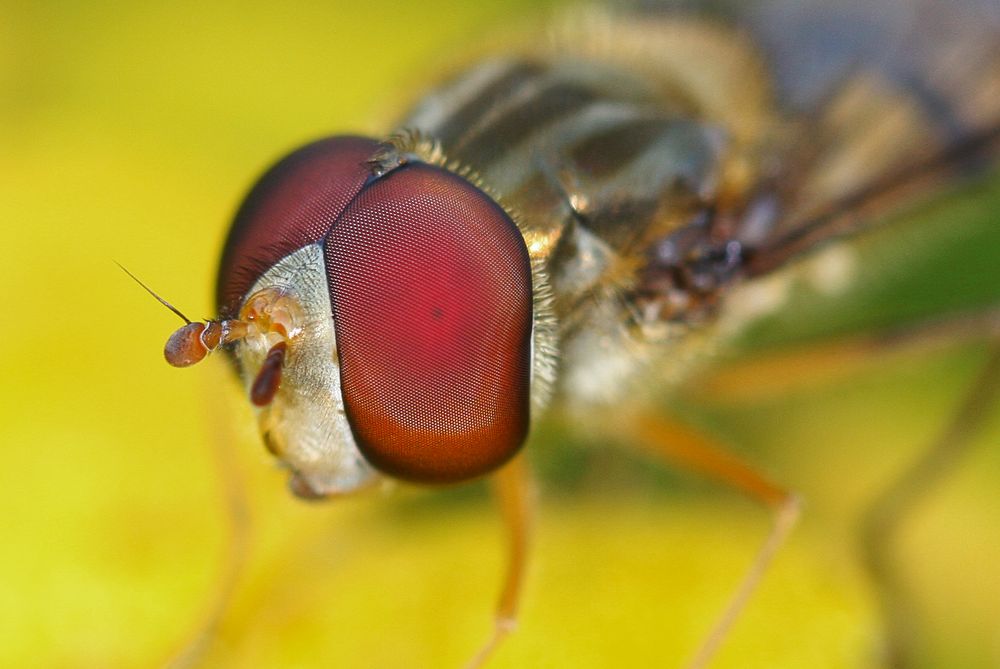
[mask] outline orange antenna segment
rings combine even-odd
[[[281,383],[281,375],[287,348],[286,342],[280,341],[270,349],[251,387],[250,398],[255,406],[265,406],[271,403]]]
[[[186,367],[201,361],[206,355],[223,345],[244,338],[249,330],[249,323],[238,320],[226,320],[218,321],[213,320],[204,322],[191,322],[180,328],[169,337],[164,349],[164,355],[168,363],[176,367]]]

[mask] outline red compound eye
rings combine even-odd
[[[255,184],[237,213],[224,248],[217,281],[217,309],[220,318],[234,318],[246,294],[263,272],[287,255],[322,238],[350,200],[356,195],[371,174],[366,163],[377,151],[379,143],[371,139],[349,136],[340,136],[320,140],[297,150],[277,163]]]
[[[489,472],[513,456],[524,441],[528,429],[532,298],[530,262],[523,238],[503,209],[470,183],[446,170],[420,163],[400,167],[364,189],[346,209],[323,244],[337,336],[343,394],[348,418],[360,450],[375,467],[400,478],[422,482],[452,482]]]

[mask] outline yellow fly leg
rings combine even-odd
[[[759,354],[726,365],[702,378],[692,388],[702,395],[738,399],[752,393],[754,397],[788,394],[806,387],[826,384],[892,359],[913,359],[931,352],[981,340],[990,341],[989,357],[939,434],[927,443],[916,458],[868,506],[861,520],[860,538],[861,559],[876,589],[884,627],[884,662],[890,669],[907,669],[915,665],[915,648],[920,637],[917,602],[901,576],[895,548],[900,529],[934,488],[955,471],[975,441],[976,434],[1000,403],[1000,306],[941,317],[884,331],[851,336]]]
[[[689,663],[686,669],[698,669],[707,666],[720,647],[781,546],[794,526],[799,514],[799,500],[796,495],[776,484],[718,444],[714,438],[691,426],[674,419],[658,415],[646,414],[622,425],[616,424],[615,439],[626,439],[658,458],[706,476],[742,492],[765,506],[773,515],[772,527],[724,609]]]
[[[732,400],[788,394],[805,388],[828,384],[890,359],[924,355],[963,343],[988,338],[1000,338],[1000,305],[990,308],[941,316],[880,331],[849,335],[749,354],[736,360],[725,362],[694,380],[686,390],[702,397],[721,397]]]
[[[220,485],[219,493],[228,522],[229,534],[215,583],[197,623],[163,665],[165,669],[191,669],[205,664],[217,642],[221,624],[230,607],[248,560],[251,544],[251,524],[246,485],[231,449],[237,442],[227,411],[210,410],[208,419],[212,454]],[[212,407],[213,403],[206,401],[204,406]]]
[[[875,500],[864,515],[861,525],[861,547],[864,563],[874,583],[879,597],[884,624],[885,664],[892,669],[907,669],[916,665],[915,645],[919,638],[919,623],[915,614],[917,607],[896,566],[895,544],[899,531],[922,500],[960,464],[974,442],[974,437],[996,408],[1000,399],[1000,339],[992,346],[988,360],[941,432],[929,442],[916,459]]]
[[[465,669],[474,669],[483,666],[503,640],[516,629],[519,605],[527,567],[531,529],[534,515],[535,497],[528,466],[522,453],[493,476],[494,489],[498,500],[503,521],[508,533],[508,551],[506,569],[500,596],[496,609],[493,630],[489,638],[467,665]]]

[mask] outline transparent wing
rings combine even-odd
[[[1000,3],[995,0],[843,0],[838,2],[767,0],[756,3],[728,3],[724,9],[752,34],[769,64],[779,105],[792,121],[788,154],[778,186],[785,211],[769,238],[760,246],[757,271],[765,271],[824,240],[865,227],[903,203],[934,192],[941,186],[994,165],[1000,152]]]
[[[782,265],[788,258],[830,239],[865,227],[900,205],[996,164],[1000,149],[1000,1],[991,0],[786,0],[681,2],[652,2],[642,5],[644,11],[672,14],[679,12],[734,26],[759,49],[771,80],[771,93],[784,119],[778,136],[768,140],[777,150],[770,188],[778,192],[782,211],[766,239],[760,240],[751,273],[761,273]]]

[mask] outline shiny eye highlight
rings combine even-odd
[[[367,186],[344,210],[323,244],[338,345],[342,390],[348,419],[360,450],[375,467],[400,478],[423,482],[453,482],[488,472],[512,457],[523,443],[528,430],[532,302],[531,267],[522,235],[505,211],[471,183],[446,170],[419,162],[400,167]]]

